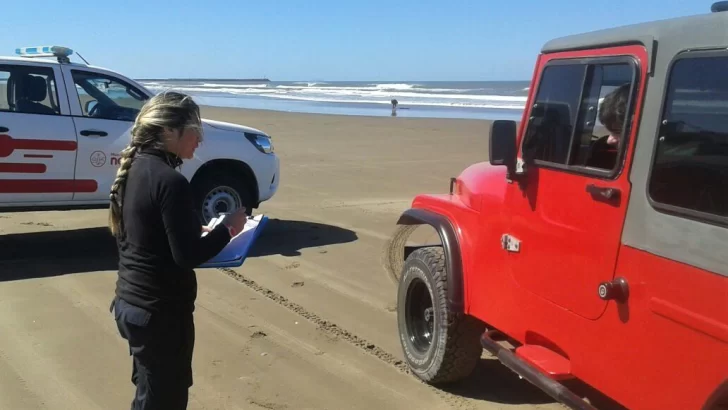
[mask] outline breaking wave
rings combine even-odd
[[[172,89],[182,92],[205,97],[249,97],[271,98],[287,100],[355,104],[390,104],[392,99],[396,99],[401,107],[414,106],[468,107],[473,108],[522,110],[527,98],[527,89],[521,85],[508,87],[476,82],[463,84],[455,82],[421,83],[380,83],[352,82],[346,83],[308,82],[253,83],[176,81],[172,82],[157,80],[142,82],[146,87],[153,91]]]

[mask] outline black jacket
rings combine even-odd
[[[193,207],[192,192],[187,179],[173,168],[181,163],[180,158],[165,152],[147,149],[139,152],[133,162],[127,178],[122,207],[123,230],[117,241],[120,259],[116,295],[131,304],[156,312],[193,312],[197,291],[197,282],[194,268],[218,254],[230,240],[230,233],[221,223],[202,239],[201,223]]]

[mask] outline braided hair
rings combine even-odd
[[[120,165],[110,191],[109,227],[113,235],[118,237],[123,230],[122,211],[124,192],[130,169],[137,154],[141,149],[147,148],[165,150],[166,138],[181,136],[184,129],[189,128],[202,129],[199,106],[188,95],[171,91],[167,91],[156,95],[146,102],[140,111],[131,130],[131,140],[129,144],[121,153]]]

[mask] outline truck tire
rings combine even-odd
[[[193,186],[195,206],[197,210],[202,224],[207,224],[213,217],[217,217],[219,213],[229,213],[234,211],[242,206],[246,207],[246,214],[251,215],[254,204],[250,193],[251,185],[243,178],[239,178],[229,173],[221,172],[208,172],[197,180]]]
[[[432,385],[456,382],[469,376],[475,368],[482,354],[480,338],[485,330],[485,325],[472,316],[452,313],[448,308],[447,297],[447,276],[443,249],[439,245],[419,249],[410,254],[405,262],[399,282],[397,306],[399,336],[406,362],[414,374],[423,381]]]

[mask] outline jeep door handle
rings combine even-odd
[[[1,133],[5,133],[9,132],[9,129],[7,127],[1,126],[0,127],[0,131]]]
[[[79,133],[83,136],[90,136],[94,135],[103,137],[108,135],[108,133],[104,131],[96,130],[83,130]]]
[[[594,184],[588,184],[586,187],[586,191],[592,195],[595,200],[600,200],[604,201],[614,200],[618,199],[620,194],[620,190],[616,188],[608,187],[600,187]]]
[[[622,303],[626,302],[629,297],[629,287],[626,279],[620,277],[614,279],[614,280],[600,283],[598,289],[598,294],[601,299],[605,301],[612,300]]]

